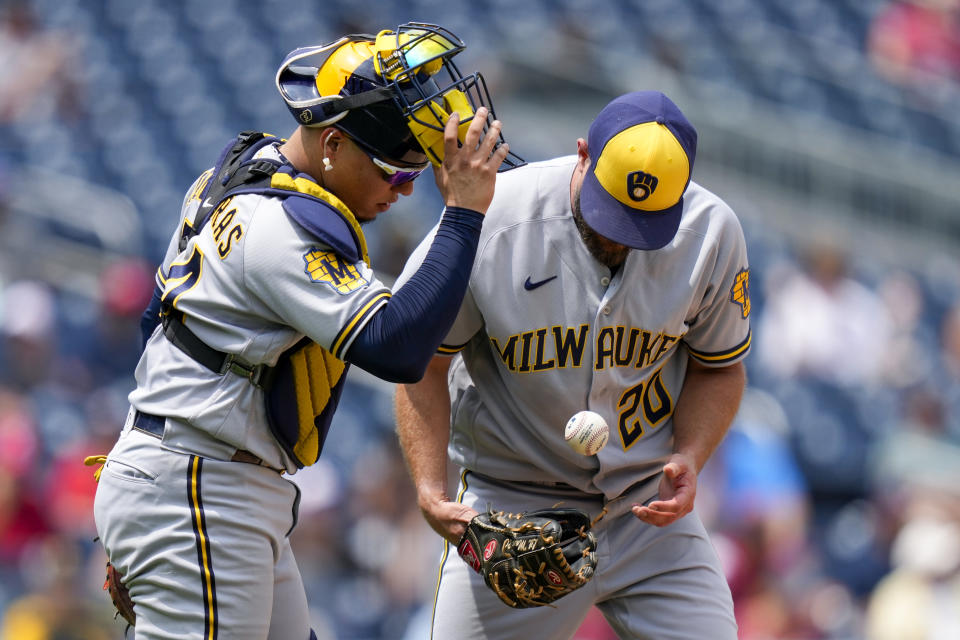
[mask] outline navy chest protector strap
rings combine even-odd
[[[268,424],[274,436],[298,467],[310,466],[318,459],[344,384],[348,365],[306,336],[282,354],[274,366],[245,363],[234,355],[220,351],[206,344],[184,324],[183,314],[168,303],[161,303],[161,317],[164,334],[170,342],[205,367],[221,375],[231,373],[244,377],[263,391]],[[180,234],[178,248],[183,253],[191,239],[201,232],[221,202],[236,195],[250,193],[284,197],[284,210],[305,229],[350,260],[368,259],[364,240],[358,226],[347,221],[330,202],[321,198],[325,193],[313,182],[303,184],[312,194],[296,189],[297,179],[274,180],[274,175],[290,166],[273,159],[252,159],[258,150],[278,139],[258,132],[243,132],[222,153],[199,197],[201,204],[193,221],[185,220]],[[287,200],[297,200],[296,206],[287,206]]]

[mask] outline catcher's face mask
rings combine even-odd
[[[277,87],[291,111],[302,125],[318,127],[336,123],[353,137],[382,157],[410,160],[397,153],[404,148],[394,145],[393,153],[387,153],[375,138],[384,135],[383,119],[390,117],[380,112],[378,127],[347,122],[349,112],[374,114],[388,105],[400,113],[406,134],[434,165],[442,164],[444,154],[443,132],[448,119],[454,112],[459,115],[458,139],[462,142],[477,109],[485,105],[489,111],[485,131],[496,117],[484,80],[479,72],[463,77],[451,59],[466,47],[459,38],[444,28],[424,23],[401,24],[395,31],[382,31],[377,36],[351,35],[327,45],[297,49],[286,57],[276,76]],[[524,164],[520,158],[512,154],[505,160],[501,170]],[[304,60],[316,56],[325,58],[319,67],[303,66]]]

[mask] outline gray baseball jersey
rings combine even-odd
[[[277,198],[240,194],[218,207],[203,230],[180,253],[174,236],[157,277],[169,300],[187,316],[187,325],[204,343],[218,350],[236,354],[246,363],[275,365],[279,355],[306,335],[341,359],[358,333],[392,294],[363,260],[349,264],[290,218]],[[158,328],[149,340],[136,370],[137,389],[130,394],[131,404],[142,412],[169,417],[163,443],[172,449],[227,460],[236,448],[250,451],[272,467],[294,472],[298,468],[269,432],[262,391],[240,375],[217,375],[175,346]],[[185,198],[180,223],[194,218],[205,177],[200,178]],[[257,157],[280,158],[276,145],[266,145]]]
[[[505,480],[563,483],[610,500],[630,490],[631,502],[643,502],[655,495],[658,474],[672,450],[672,416],[687,368],[687,354],[709,366],[729,365],[744,358],[750,346],[748,267],[744,237],[737,217],[721,199],[692,181],[686,191],[680,229],[671,243],[658,251],[631,251],[615,274],[589,254],[572,219],[569,188],[575,155],[528,165],[499,175],[494,200],[486,216],[465,302],[440,351],[461,354],[465,365],[451,367],[452,431],[448,454],[455,463],[477,473]],[[573,413],[587,408],[601,414],[612,428],[609,444],[595,456],[578,455],[564,442],[564,426]],[[428,237],[411,257],[397,286],[413,273],[430,244]]]

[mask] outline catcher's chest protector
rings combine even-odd
[[[268,423],[274,436],[298,467],[309,466],[317,461],[342,391],[349,365],[318,344],[306,337],[281,355],[276,366],[248,365],[205,344],[186,327],[181,314],[170,303],[164,302],[160,310],[165,335],[180,349],[209,368],[221,374],[231,373],[244,376],[263,390]],[[201,205],[192,221],[185,219],[178,245],[181,253],[187,250],[189,242],[234,196],[242,194],[260,194],[284,198],[284,210],[304,228],[354,261],[361,258],[369,264],[364,236],[352,214],[331,194],[312,181],[296,176],[291,167],[273,159],[254,159],[255,152],[278,139],[260,132],[243,132],[222,153],[218,162],[199,183]],[[320,221],[337,226],[335,231],[320,225]],[[352,238],[353,247],[344,243],[344,238]]]

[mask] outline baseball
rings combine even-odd
[[[572,449],[584,455],[594,455],[604,447],[608,440],[609,434],[609,428],[603,417],[592,411],[585,410],[577,413],[570,418],[565,427],[565,440]]]

